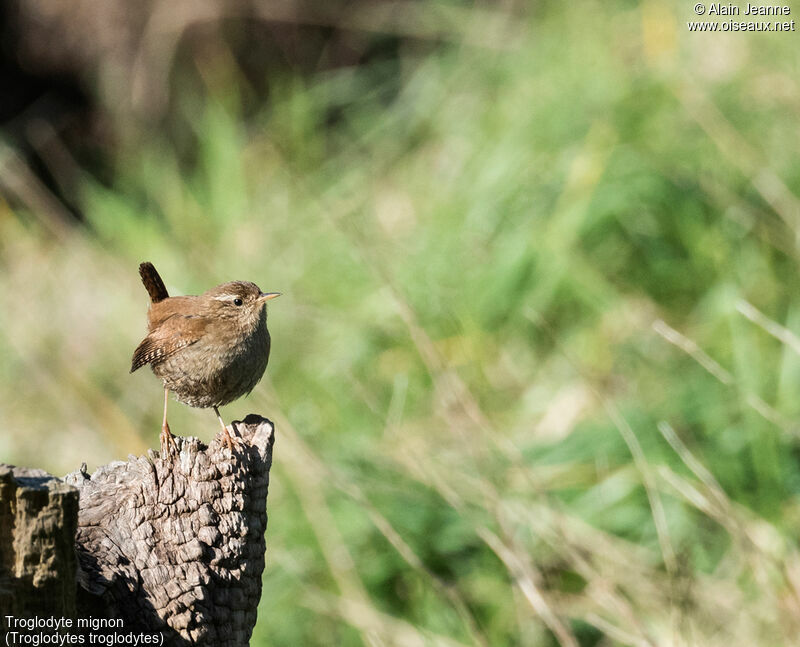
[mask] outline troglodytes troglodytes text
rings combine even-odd
[[[250,392],[260,380],[268,363],[270,348],[270,337],[267,328],[266,302],[280,293],[263,293],[255,283],[240,281],[228,282],[213,288],[198,296],[182,296],[170,297],[157,271],[151,263],[145,261],[139,268],[142,281],[151,299],[148,315],[148,333],[133,354],[131,372],[149,363],[153,372],[164,384],[164,415],[160,439],[162,454],[176,447],[167,422],[167,403],[170,390],[178,400],[192,407],[213,408],[222,426],[223,440],[230,449],[234,445],[217,408]]]

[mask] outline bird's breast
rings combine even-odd
[[[178,400],[195,407],[222,406],[250,392],[261,379],[268,363],[270,344],[269,334],[264,323],[245,335],[220,336],[205,335],[195,343],[153,368],[154,372],[164,381],[165,386],[175,393]]]

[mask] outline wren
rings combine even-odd
[[[133,353],[131,373],[147,363],[164,384],[164,414],[160,439],[162,455],[177,448],[167,421],[167,406],[170,390],[176,399],[192,407],[213,408],[222,427],[223,441],[232,450],[233,442],[217,408],[249,393],[260,380],[267,366],[270,350],[270,337],[267,327],[266,301],[276,297],[281,293],[265,293],[253,282],[237,281],[220,284],[198,296],[170,296],[159,274],[151,263],[145,262],[139,265],[140,275],[151,301],[148,311],[148,333]]]

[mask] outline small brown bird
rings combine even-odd
[[[148,314],[148,333],[133,354],[131,372],[149,363],[153,372],[164,384],[164,414],[160,439],[162,455],[170,449],[177,449],[167,421],[168,392],[173,391],[177,400],[193,407],[213,408],[222,427],[224,442],[232,449],[233,443],[218,408],[250,392],[260,380],[268,363],[270,348],[270,337],[267,328],[266,302],[281,293],[263,293],[255,283],[239,281],[224,283],[198,296],[170,296],[159,274],[151,263],[143,262],[138,269],[151,301]]]

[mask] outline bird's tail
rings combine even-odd
[[[139,271],[143,284],[147,291],[153,303],[157,303],[169,297],[168,292],[161,278],[152,263],[148,262],[142,262],[139,267]]]

